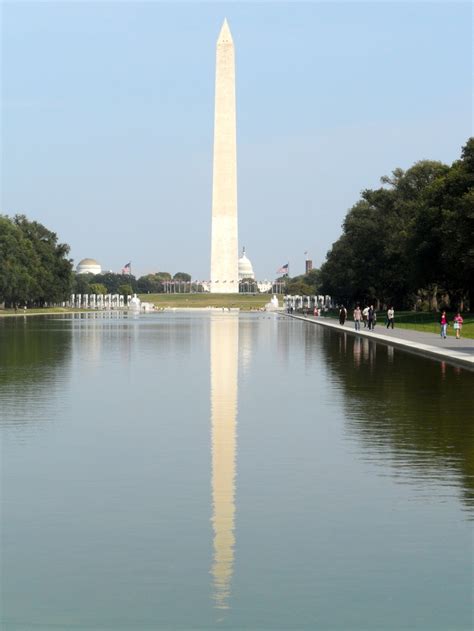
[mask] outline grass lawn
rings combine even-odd
[[[244,294],[221,294],[199,293],[197,294],[140,294],[139,297],[142,301],[153,303],[156,307],[195,308],[217,307],[238,308],[242,310],[250,310],[262,308],[266,303],[270,302],[272,296],[269,294],[248,295]],[[280,295],[279,300],[281,306],[284,303]]]

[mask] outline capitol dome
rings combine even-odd
[[[96,260],[89,258],[85,258],[80,261],[77,266],[76,270],[78,274],[84,274],[86,273],[95,275],[100,274],[102,270],[100,264]]]
[[[239,280],[251,278],[254,279],[255,277],[252,264],[250,260],[247,257],[245,253],[245,248],[243,248],[242,256],[238,259],[238,270]]]

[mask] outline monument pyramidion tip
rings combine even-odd
[[[220,31],[218,39],[218,44],[221,43],[233,43],[232,36],[228,23],[226,18],[225,18]]]

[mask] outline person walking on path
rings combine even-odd
[[[339,311],[339,323],[342,325],[344,325],[347,315],[347,311],[343,304]]]
[[[363,309],[362,313],[362,317],[365,329],[367,327],[368,317],[369,307],[367,306]]]
[[[458,312],[456,316],[454,318],[454,322],[453,327],[456,332],[456,339],[460,339],[460,335],[463,323],[463,319],[460,313]]]
[[[355,326],[355,330],[358,331],[360,330],[360,323],[362,319],[362,313],[359,305],[358,304],[354,310],[353,315],[353,317]]]
[[[393,306],[390,306],[388,310],[387,311],[387,323],[386,327],[387,329],[391,326],[392,330],[394,327],[394,311]]]
[[[440,322],[440,334],[441,338],[446,339],[447,335],[447,330],[448,322],[446,314],[445,310],[444,312],[443,310],[441,315]]]
[[[375,311],[373,306],[372,304],[368,310],[368,317],[367,315],[368,321],[368,326],[369,330],[373,330],[375,325]]]

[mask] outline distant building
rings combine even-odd
[[[244,246],[242,254],[238,261],[238,272],[239,280],[246,279],[255,279],[255,275],[253,269],[252,263],[247,257],[245,252],[245,248]]]
[[[85,258],[80,261],[77,266],[76,270],[78,274],[91,274],[93,275],[100,274],[102,270],[101,266],[96,260],[89,258]]]
[[[313,269],[313,265],[312,260],[306,259],[305,264],[305,274],[307,274]]]

